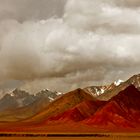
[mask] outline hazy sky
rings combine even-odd
[[[79,87],[85,87],[91,85],[98,85],[107,84],[118,79],[126,79],[133,75],[133,74],[140,73],[140,0],[0,0],[0,88],[5,89],[17,87],[20,87],[30,91],[35,92],[43,88],[48,88],[50,89],[64,92]]]

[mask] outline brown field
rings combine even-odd
[[[126,138],[122,137],[118,137],[104,138],[105,137],[101,138],[92,138],[94,137],[88,138],[81,137],[77,138],[61,138],[63,137],[57,138],[49,138],[45,137],[47,138],[42,137],[44,138],[40,137],[34,138],[30,137],[24,138],[26,137],[19,137],[21,138],[17,137],[19,138],[15,137],[10,137],[12,138],[8,137],[3,138],[5,137],[1,138],[0,139],[1,140],[140,140],[140,138],[134,138],[136,137],[132,138],[134,137],[129,138],[129,137]]]
[[[30,136],[32,137],[26,136],[28,137],[24,136],[24,137],[18,135],[21,133],[17,133],[18,136],[14,137],[0,137],[0,140],[140,140],[140,134],[138,133],[128,133],[130,134],[122,133],[114,133],[110,134],[112,133],[101,134],[101,133],[96,135],[99,135],[97,136],[91,136],[75,137],[66,137],[68,136],[57,137],[53,136],[55,137],[47,137],[47,134],[42,134],[45,136],[36,136],[38,137],[32,136],[34,137]],[[97,134],[92,134],[95,135]],[[65,133],[64,135],[66,135]]]
[[[139,138],[120,138],[118,137],[114,138],[116,137],[112,138],[40,138],[42,137],[38,138],[21,138],[23,137],[19,138],[14,137],[10,138],[0,138],[0,140],[140,140]]]

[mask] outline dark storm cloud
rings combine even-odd
[[[117,5],[120,6],[128,7],[132,8],[136,8],[140,7],[140,1],[138,0],[117,0],[119,1],[115,0]]]
[[[44,88],[48,88],[56,90],[65,91],[79,87],[97,84],[106,84],[119,78],[126,79],[130,76],[140,71],[140,54],[139,56],[140,48],[140,14],[139,1],[135,0],[133,2],[129,0],[67,0],[65,7],[64,6],[65,1],[43,0],[38,1],[34,0],[16,0],[11,0],[7,1],[3,1],[0,12],[1,21],[0,22],[0,79],[3,80],[11,80],[11,79],[23,81],[25,84],[21,87],[33,91]],[[53,16],[57,14],[57,18]],[[64,13],[62,12],[64,8]]]
[[[0,0],[0,20],[7,19],[15,19],[19,21],[32,20],[46,19],[53,16],[61,16],[63,13],[64,4],[66,0]]]

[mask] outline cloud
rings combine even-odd
[[[121,6],[133,8],[139,8],[140,6],[140,1],[138,0],[117,0],[119,1],[115,0],[116,4],[119,6]]]
[[[88,0],[87,1],[83,0],[77,0],[75,3],[75,0],[69,0],[66,5],[64,17],[65,21],[71,26],[73,27],[85,29],[91,31],[98,31],[99,29],[99,33],[102,30],[107,32],[118,33],[116,32],[129,33],[139,33],[140,31],[139,29],[140,23],[139,15],[140,9],[135,9],[117,6],[116,3],[124,3],[124,1],[121,2],[120,0],[118,1],[114,0],[114,3],[110,3],[109,4],[110,0],[100,0],[96,1]],[[126,1],[125,4],[127,4]]]
[[[22,23],[19,18],[7,19],[3,18],[0,22],[0,76],[0,81],[17,80],[25,82],[21,87],[34,92],[43,88],[49,88],[54,90],[65,91],[79,87],[83,87],[91,85],[107,84],[119,78],[125,79],[134,74],[139,72],[140,68],[139,54],[140,50],[140,18],[139,20],[140,12],[140,8],[138,7],[139,1],[134,0],[133,2],[129,0],[124,1],[122,0],[112,0],[114,1],[106,0],[67,0],[63,16],[59,17],[53,17],[46,19],[42,19],[41,16],[33,18],[30,16],[24,18],[24,14],[19,14],[22,18]],[[37,8],[31,7],[33,11]],[[15,6],[19,8],[21,6]],[[15,9],[16,12],[19,9]],[[35,5],[37,5],[36,1]]]
[[[46,19],[53,16],[61,16],[63,13],[63,8],[66,0],[0,0],[0,20],[7,19],[15,19],[21,22],[27,20],[37,20]]]

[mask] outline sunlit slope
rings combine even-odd
[[[73,122],[71,121],[75,122],[79,122],[89,117],[94,114],[97,110],[101,108],[106,102],[102,101],[91,101],[88,100],[84,101],[80,103],[72,108],[64,112],[50,118],[49,119],[47,122],[49,122],[47,123],[53,122],[51,123],[56,122],[62,123]]]
[[[33,117],[25,121],[36,122],[40,122],[44,121],[48,118],[52,116],[56,116],[56,115],[64,112],[75,106],[84,101],[94,101],[95,99],[91,95],[87,93],[83,90],[82,89],[79,89],[72,91],[68,93],[67,93],[53,102],[48,105],[44,110]]]

